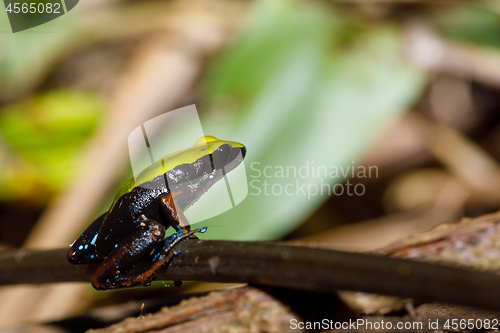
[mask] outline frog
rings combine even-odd
[[[108,211],[99,216],[70,246],[67,256],[68,261],[73,264],[99,264],[91,278],[91,284],[97,290],[105,290],[134,287],[149,286],[160,268],[168,263],[181,252],[173,249],[179,242],[190,239],[198,240],[197,233],[205,233],[207,227],[192,229],[184,213],[190,207],[218,181],[231,171],[241,164],[246,154],[246,148],[243,144],[232,141],[223,141],[213,136],[203,136],[191,147],[165,156],[155,162],[120,187]],[[166,236],[166,232],[171,226],[174,230],[173,234]]]

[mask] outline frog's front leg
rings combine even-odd
[[[132,287],[143,286],[148,286],[154,278],[156,271],[171,260],[178,253],[172,250],[174,246],[184,239],[191,238],[195,232],[205,232],[207,228],[200,228],[189,232],[181,230],[163,240],[163,245],[150,262],[139,270],[129,271],[140,259],[149,254],[153,253],[153,249],[157,242],[151,242],[152,246],[141,246],[139,249],[130,236],[119,244],[117,248],[113,251],[99,267],[92,277],[91,282],[94,288],[98,290]],[[139,240],[137,243],[144,245],[144,240]],[[135,256],[133,260],[129,260],[131,255]],[[158,222],[152,221],[147,221],[152,224]],[[141,253],[138,255],[135,254],[136,251]],[[128,244],[131,240],[133,244]]]
[[[75,264],[88,264],[103,261],[97,257],[95,249],[95,243],[99,232],[106,214],[104,213],[94,221],[76,241],[71,245],[69,250],[67,254],[67,258],[70,263]]]
[[[116,247],[104,260],[91,277],[91,282],[94,288],[99,290],[108,289],[121,288],[130,286],[126,279],[122,279],[127,273],[131,269],[145,257],[152,253],[156,246],[164,239],[165,233],[165,228],[161,223],[154,221],[145,219],[134,224],[137,229],[131,232],[128,236],[118,243]],[[143,285],[147,283],[147,281],[143,281]]]
[[[169,193],[161,197],[160,201],[160,205],[162,208],[164,213],[170,221],[170,225],[178,232],[181,231],[190,234],[189,239],[199,239],[194,233],[189,232],[191,231],[191,227],[187,219],[181,209],[179,209],[175,202],[172,194]]]

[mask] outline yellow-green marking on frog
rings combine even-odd
[[[245,146],[237,142],[229,141],[222,141],[213,136],[204,136],[199,138],[192,147],[169,154],[161,158],[142,171],[137,177],[129,179],[125,184],[120,187],[110,209],[111,210],[122,196],[132,191],[134,188],[152,180],[157,177],[164,174],[178,166],[184,164],[191,164],[206,155],[211,154],[221,146],[227,144],[234,148],[242,148]]]

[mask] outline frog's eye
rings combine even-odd
[[[224,144],[217,149],[217,159],[221,162],[228,162],[231,156],[231,149],[230,145],[226,144]]]

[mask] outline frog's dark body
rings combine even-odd
[[[148,285],[154,276],[154,272],[173,257],[172,247],[181,240],[188,238],[196,238],[194,232],[204,232],[204,229],[191,230],[183,212],[199,199],[212,185],[223,177],[225,173],[230,171],[240,164],[246,152],[245,146],[233,147],[226,144],[221,146],[211,154],[206,154],[192,163],[181,164],[150,180],[137,185],[133,179],[129,180],[136,186],[131,186],[131,190],[117,197],[109,211],[98,218],[89,227],[72,245],[68,253],[68,260],[75,264],[102,262],[90,281],[96,289],[106,289]],[[140,272],[129,272],[139,261],[149,261],[149,265]],[[171,225],[178,233],[164,239],[165,232]]]
[[[126,231],[128,225],[137,223],[142,221],[145,215],[147,219],[160,222],[167,228],[172,225],[178,230],[176,221],[172,218],[171,214],[165,214],[161,198],[171,193],[176,193],[175,198],[176,207],[182,211],[184,211],[195,202],[217,181],[223,177],[222,170],[212,169],[209,156],[205,156],[193,164],[186,164],[179,166],[152,180],[135,187],[132,191],[122,195],[115,205],[107,214],[96,241],[96,250],[98,257],[105,258],[124,237],[128,236]],[[192,180],[207,179],[212,175],[211,181],[202,181],[196,189],[191,186]]]

